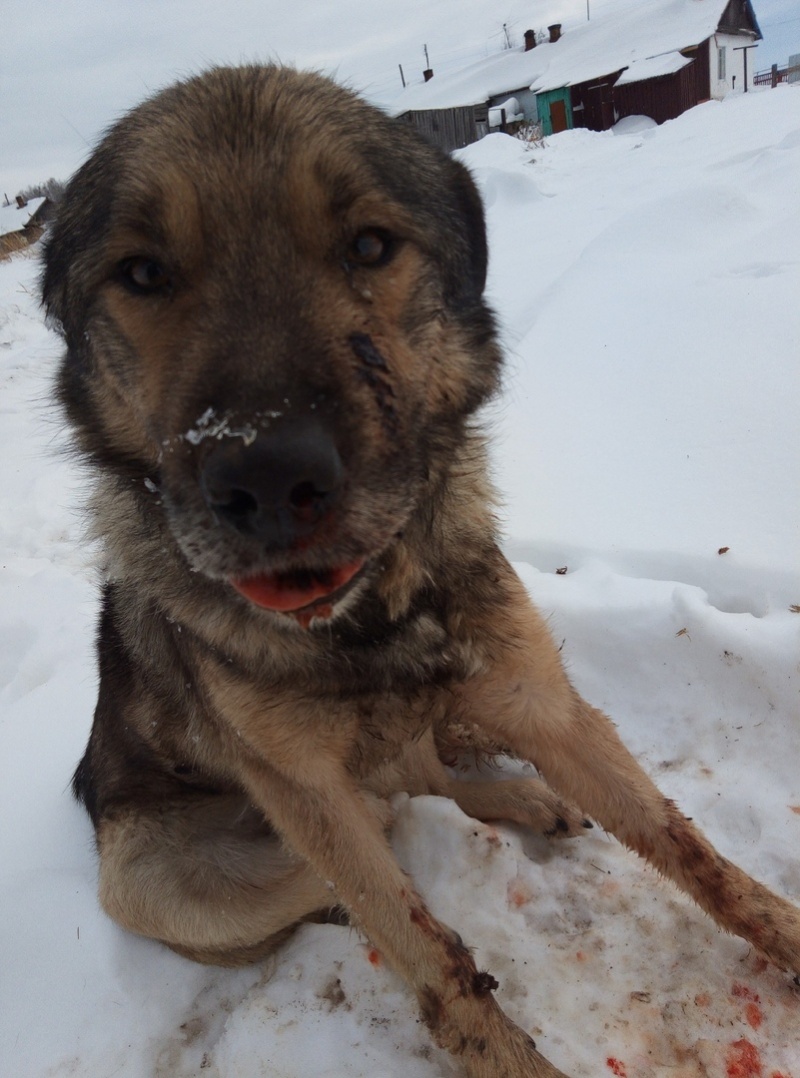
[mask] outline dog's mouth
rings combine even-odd
[[[325,569],[262,573],[249,577],[232,579],[231,583],[237,592],[254,604],[264,609],[298,616],[306,613],[312,615],[318,611],[319,616],[326,616],[325,607],[332,608],[332,604],[344,594],[355,581],[365,564],[364,558]]]

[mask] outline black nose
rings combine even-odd
[[[254,537],[269,546],[288,547],[298,540],[311,534],[318,523],[334,505],[341,486],[343,467],[337,448],[329,435],[317,423],[303,422],[260,433],[249,446],[239,437],[225,437],[215,443],[204,459],[200,471],[200,485],[204,500],[219,520],[241,534]]]

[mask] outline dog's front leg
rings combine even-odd
[[[491,994],[498,983],[487,973],[478,971],[467,948],[455,933],[435,920],[395,859],[382,830],[380,821],[346,771],[334,762],[316,759],[290,776],[260,762],[248,762],[243,775],[251,797],[261,805],[288,845],[310,863],[387,961],[405,978],[417,995],[422,1016],[438,1044],[459,1057],[469,1078],[566,1078],[536,1051],[534,1043],[502,1013]]]
[[[557,792],[573,801],[682,888],[725,929],[744,938],[780,967],[796,973],[800,970],[800,910],[781,899],[722,856],[670,800],[664,797],[624,746],[608,716],[586,703],[569,683],[548,630],[530,602],[522,585],[509,567],[502,575],[504,590],[513,597],[510,605],[504,605],[492,625],[483,625],[493,643],[491,669],[466,683],[459,692],[461,714],[487,730],[490,736],[521,757],[531,760]]]
[[[454,932],[435,919],[396,860],[384,832],[384,819],[360,788],[348,768],[359,733],[358,723],[346,701],[317,700],[290,691],[280,698],[262,693],[256,685],[244,683],[223,665],[209,662],[203,671],[204,682],[217,713],[232,733],[230,746],[237,759],[237,774],[253,803],[260,807],[287,846],[305,860],[330,889],[332,902],[344,905],[353,920],[415,992],[423,1018],[438,1044],[459,1058],[469,1078],[567,1078],[537,1051],[532,1040],[503,1013],[492,995],[497,984],[490,974],[478,971],[468,949]]]

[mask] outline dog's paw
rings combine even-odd
[[[443,1047],[447,1047],[458,1058],[466,1078],[569,1078],[539,1053],[532,1038],[510,1020],[503,1012],[493,1008],[490,1015],[483,1015],[469,1026],[469,1033],[453,1030],[442,1030],[436,1038]]]
[[[512,818],[549,838],[566,838],[577,837],[593,827],[592,823],[576,805],[561,798],[539,779],[524,779],[519,781],[522,787],[518,795],[520,804],[520,815]]]
[[[559,838],[576,837],[593,826],[578,807],[560,797],[539,778],[515,778],[496,782],[457,781],[451,784],[451,795],[465,812],[485,822],[506,820],[520,824],[548,837]]]

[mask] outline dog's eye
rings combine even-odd
[[[172,284],[172,280],[170,276],[158,262],[144,257],[134,257],[124,260],[119,266],[120,274],[123,281],[131,290],[139,294],[149,294],[168,291]]]
[[[393,237],[386,230],[375,228],[369,228],[358,232],[349,245],[348,262],[352,265],[371,267],[383,266],[393,256],[396,244]]]

